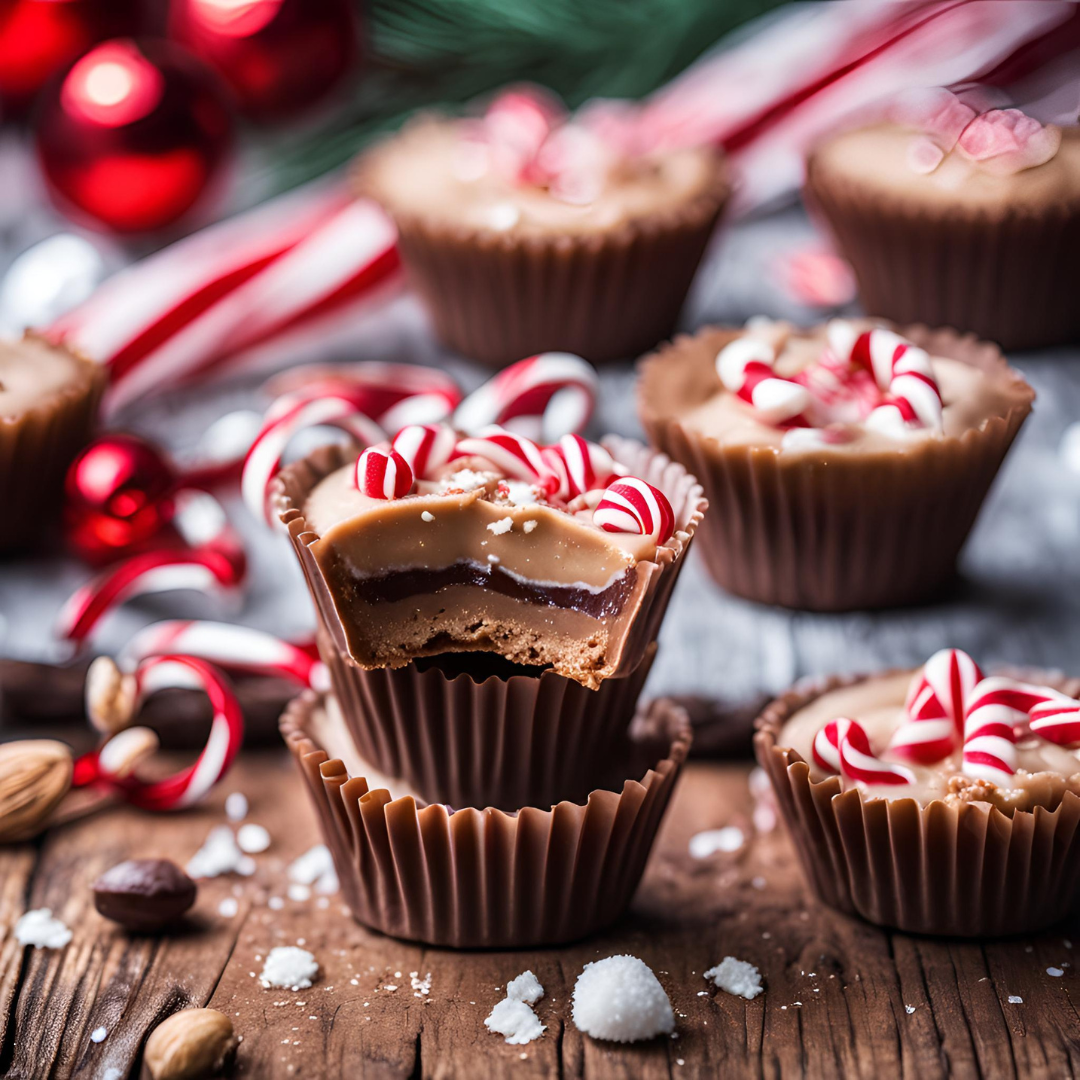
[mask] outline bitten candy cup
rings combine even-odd
[[[862,677],[832,677],[800,684],[770,704],[756,721],[755,751],[775,790],[780,810],[809,884],[823,903],[876,924],[914,933],[980,937],[1034,932],[1063,918],[1080,901],[1080,797],[1067,789],[1056,804],[1006,814],[986,802],[947,802],[938,798],[924,805],[912,798],[868,798],[857,787],[844,791],[838,776],[812,781],[809,765],[797,752],[778,743],[782,728],[790,717],[825,693],[866,680]],[[1076,695],[1080,682],[1044,673],[1025,673],[1026,678]]]
[[[332,758],[313,738],[321,696],[309,691],[292,702],[281,719],[281,731],[301,770],[318,815],[324,839],[332,853],[346,902],[358,922],[393,936],[454,948],[492,948],[552,945],[581,938],[612,922],[623,912],[637,886],[692,737],[684,710],[664,701],[655,703],[626,744],[624,760],[611,762],[611,776],[633,777],[594,790],[583,803],[563,802],[546,809],[526,807],[513,812],[422,804],[410,795],[395,798],[385,786],[372,789],[362,776],[350,777],[342,760]]]

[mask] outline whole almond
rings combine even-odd
[[[197,1080],[211,1075],[218,1070],[234,1046],[233,1025],[227,1016],[216,1010],[203,1008],[184,1010],[169,1017],[153,1031],[147,1041],[144,1054],[144,1062],[154,1080]]]
[[[23,740],[0,745],[0,843],[13,842],[30,838],[40,832],[52,812],[70,788],[73,769],[71,751],[62,743],[50,740]]]

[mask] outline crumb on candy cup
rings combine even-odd
[[[346,901],[357,921],[387,934],[440,946],[495,948],[556,944],[580,938],[612,922],[623,912],[635,890],[692,738],[685,712],[668,702],[656,702],[635,728],[620,760],[609,761],[610,790],[601,781],[584,802],[565,801],[546,809],[528,807],[512,812],[421,803],[409,794],[395,798],[386,787],[372,787],[359,775],[350,778],[346,765],[317,743],[321,696],[309,691],[293,701],[281,719],[281,731],[302,773],[316,809],[325,842],[331,850]]]
[[[1016,384],[1027,389],[1022,404],[959,437],[930,438],[902,453],[829,453],[827,468],[816,452],[784,453],[769,447],[726,446],[683,425],[669,404],[673,394],[708,394],[715,380],[712,367],[687,374],[702,386],[672,390],[679,352],[695,347],[698,338],[682,336],[641,361],[637,391],[639,415],[651,443],[698,476],[712,510],[703,522],[698,547],[713,578],[727,591],[758,602],[819,611],[839,611],[900,605],[930,598],[955,572],[957,558],[993,481],[1035,398],[1018,373],[1011,372]],[[899,327],[897,333],[934,354],[961,360],[988,370],[1010,371],[997,346],[945,328]],[[720,328],[700,332],[714,337],[717,350],[743,331]]]
[[[871,922],[911,933],[974,937],[1028,933],[1049,926],[1074,909],[1080,896],[1080,796],[1066,789],[1058,802],[1006,814],[989,803],[935,800],[923,806],[913,798],[868,798],[856,787],[843,792],[839,776],[811,781],[809,765],[795,750],[778,745],[782,727],[793,714],[827,692],[865,680],[866,676],[840,676],[802,682],[770,704],[757,719],[754,743],[757,760],[770,778],[782,815],[809,884],[822,903]],[[1075,695],[1080,689],[1080,680],[1027,671],[1024,677]]]

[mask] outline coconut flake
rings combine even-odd
[[[513,526],[513,521],[512,517],[508,516],[496,521],[488,524],[486,528],[496,536],[505,534],[512,530]]]
[[[675,1019],[668,996],[650,968],[639,958],[629,955],[616,955],[587,965],[577,979],[573,993],[572,1019],[579,1029],[595,1038],[620,1042],[629,1042],[648,1039],[674,1030]]]
[[[277,946],[270,950],[266,958],[260,978],[263,987],[289,988],[295,991],[310,987],[319,970],[319,966],[312,953],[296,946]]]
[[[53,917],[51,909],[42,908],[28,911],[19,918],[14,927],[15,936],[20,945],[39,948],[60,949],[66,946],[73,938],[72,931],[60,920]]]
[[[759,970],[752,964],[727,955],[719,964],[704,972],[704,978],[712,980],[718,988],[730,994],[751,1000],[764,991]]]

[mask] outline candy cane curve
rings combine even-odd
[[[509,431],[497,425],[481,428],[478,434],[459,439],[454,457],[479,457],[508,478],[539,484],[552,492],[558,483],[558,478],[552,473],[541,452],[541,448],[529,438]]]
[[[446,424],[410,424],[400,429],[391,441],[391,446],[409,465],[415,478],[419,480],[434,480],[435,473],[449,462],[455,454],[458,440],[456,432]]]
[[[407,460],[394,450],[377,447],[370,447],[362,452],[357,459],[354,471],[354,485],[361,493],[371,498],[383,500],[394,500],[402,498],[410,492],[414,483],[414,477]]]
[[[621,469],[603,446],[588,441],[576,434],[566,434],[560,439],[557,445],[542,448],[542,455],[550,470],[558,477],[559,485],[553,494],[557,498],[568,501],[589,491],[606,487],[611,480],[622,474]]]
[[[857,721],[847,718],[839,718],[825,724],[815,736],[812,748],[812,756],[820,768],[827,772],[836,773],[861,785],[873,786],[878,785],[897,786],[915,783],[915,775],[903,765],[883,761],[873,754],[866,731]]]
[[[779,424],[794,422],[808,410],[813,402],[813,397],[807,388],[794,380],[775,374],[776,352],[770,343],[749,335],[743,335],[730,342],[718,352],[715,362],[717,373],[725,388],[751,406],[760,417],[768,423]]]
[[[1034,704],[1029,713],[1030,730],[1041,738],[1070,749],[1080,748],[1080,701],[1062,695]]]
[[[593,523],[607,532],[641,535],[649,538],[656,544],[663,544],[673,535],[675,524],[672,507],[663,492],[640,478],[625,475],[609,484],[593,512]]]

